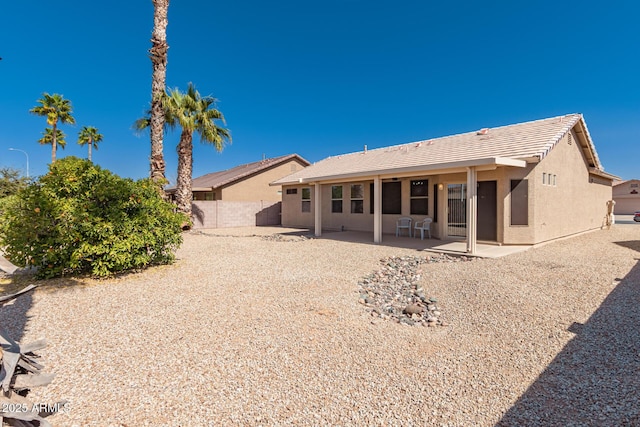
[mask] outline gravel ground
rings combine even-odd
[[[622,224],[506,257],[468,262],[423,264],[420,282],[426,295],[435,298],[448,326],[429,328],[379,320],[359,301],[358,280],[381,268],[380,259],[391,256],[424,256],[425,252],[374,245],[287,236],[276,240],[262,237],[284,229],[240,229],[217,231],[217,235],[187,233],[176,264],[104,281],[43,287],[2,311],[0,321],[23,343],[45,336],[50,345],[41,351],[47,371],[58,375],[52,384],[29,395],[36,402],[70,401],[70,411],[49,418],[57,426],[335,425],[340,426],[373,425],[400,426],[640,425],[640,406],[637,395],[640,379],[640,226]]]

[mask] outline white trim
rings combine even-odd
[[[474,166],[467,168],[467,247],[467,253],[474,255],[477,251],[477,172]]]
[[[502,157],[491,157],[471,160],[441,163],[436,164],[394,168],[378,170],[339,174],[335,174],[324,176],[318,176],[306,178],[300,178],[294,181],[285,182],[283,181],[276,181],[282,185],[298,184],[302,183],[335,181],[342,182],[347,179],[361,179],[367,177],[387,175],[394,176],[401,174],[414,174],[418,172],[430,172],[430,174],[435,174],[452,173],[451,169],[459,169],[460,172],[464,172],[468,167],[487,167],[494,169],[499,166],[526,167],[527,162],[519,159]]]
[[[374,203],[374,243],[382,243],[382,184],[380,176],[374,176],[374,194],[369,197],[373,197]]]

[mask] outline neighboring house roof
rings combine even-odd
[[[640,180],[636,179],[631,179],[629,180],[623,180],[621,181],[617,180],[613,182],[613,187],[615,187],[619,185],[631,183],[629,182],[640,182]]]
[[[273,182],[274,185],[360,177],[383,173],[395,173],[432,170],[454,167],[485,165],[525,166],[526,162],[537,162],[543,159],[556,144],[574,127],[578,142],[584,151],[590,172],[610,178],[617,178],[604,172],[583,118],[581,114],[570,114],[562,116],[476,131],[450,136],[414,142],[410,143],[330,157],[316,163],[311,166]]]
[[[209,191],[213,188],[218,188],[241,180],[245,178],[290,160],[295,159],[306,166],[311,165],[308,161],[296,154],[287,155],[263,160],[238,166],[233,168],[217,172],[211,173],[192,179],[192,191]],[[175,191],[175,186],[167,189],[168,192]]]

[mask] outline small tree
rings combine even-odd
[[[57,139],[58,135],[58,123],[75,124],[75,120],[72,114],[72,107],[70,101],[63,98],[63,96],[59,94],[52,94],[44,93],[42,98],[37,101],[40,105],[37,106],[31,109],[30,112],[37,115],[47,117],[47,123],[51,128],[52,159],[52,163],[54,163],[56,159],[56,153],[58,141]]]
[[[37,277],[48,278],[71,274],[89,273],[95,276],[105,276],[122,271],[141,268],[155,264],[173,262],[175,252],[182,240],[180,227],[185,217],[174,212],[171,204],[163,200],[157,190],[157,185],[148,179],[137,181],[122,178],[89,162],[75,157],[68,157],[51,164],[49,173],[13,197],[0,218],[0,247],[5,247],[5,255],[15,264],[25,266],[29,265],[37,267]]]
[[[9,168],[0,168],[0,198],[10,196],[18,193],[21,189],[26,188],[28,181],[27,177],[22,177],[19,171],[15,169]]]
[[[79,133],[78,140],[78,144],[82,146],[84,145],[88,145],[88,160],[92,162],[92,147],[98,150],[98,143],[103,140],[103,135],[99,133],[97,128],[89,126],[84,126]]]

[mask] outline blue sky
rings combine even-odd
[[[626,179],[640,178],[640,32],[637,28],[640,2],[462,1],[457,2],[336,0],[267,2],[243,0],[227,2],[173,0],[169,8],[167,86],[184,89],[192,81],[203,95],[216,96],[234,140],[221,154],[195,140],[194,176],[258,160],[296,152],[313,163],[331,155],[403,143],[576,112],[583,113],[605,170]],[[70,155],[86,157],[86,148],[76,145],[78,131],[83,125],[96,126],[105,137],[98,151],[93,153],[94,162],[125,177],[140,178],[148,176],[149,134],[136,136],[130,126],[149,107],[152,66],[147,56],[153,24],[152,0],[96,2],[5,1],[0,19],[0,166],[26,170],[26,155],[7,149],[11,146],[28,152],[31,176],[46,173],[51,148],[37,143],[46,124],[44,118],[27,113],[44,92],[59,93],[72,102],[77,125],[61,127],[67,135],[67,149],[58,151],[58,158]],[[164,137],[168,179],[176,180],[178,130]]]

